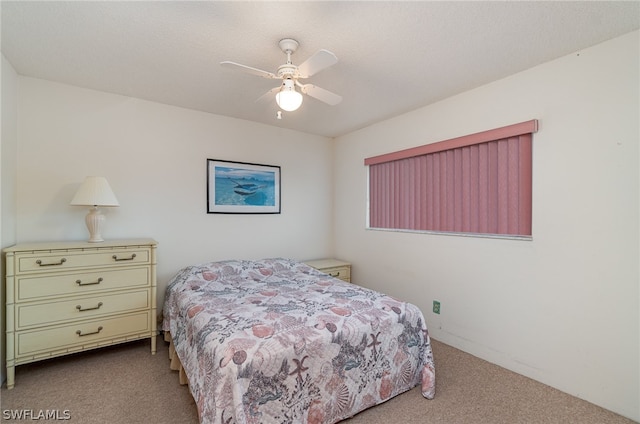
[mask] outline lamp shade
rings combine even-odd
[[[114,194],[108,182],[104,177],[88,176],[80,186],[70,203],[72,205],[97,206],[119,206],[119,203]]]
[[[302,104],[303,98],[302,94],[295,90],[294,82],[289,79],[283,81],[283,85],[280,91],[276,95],[276,102],[280,108],[286,111],[294,111],[298,109]]]

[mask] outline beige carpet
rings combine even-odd
[[[66,422],[86,424],[120,423],[135,424],[186,424],[198,422],[195,406],[187,387],[178,385],[177,372],[169,371],[168,346],[158,338],[158,355],[151,356],[149,341],[141,341],[21,366],[16,369],[16,387],[9,391],[3,386],[1,393],[2,422],[18,422],[7,418],[7,414],[17,411],[27,410],[35,416],[42,411],[57,411],[59,417],[71,416]],[[433,341],[437,378],[437,391],[435,400],[423,399],[418,389],[414,389],[383,404],[365,411],[344,422],[346,424],[435,423],[458,424],[573,423],[580,424],[633,423],[623,417],[496,366],[441,343]],[[54,421],[41,419],[37,422]],[[35,422],[28,419],[22,422]]]

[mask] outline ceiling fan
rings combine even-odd
[[[270,100],[274,94],[279,107],[286,111],[293,111],[299,108],[303,99],[302,94],[306,94],[332,106],[342,102],[342,97],[336,94],[312,84],[302,84],[299,80],[308,78],[322,70],[337,63],[338,59],[331,51],[321,49],[297,67],[291,60],[291,56],[299,46],[297,40],[286,38],[279,41],[279,47],[287,56],[286,64],[279,66],[276,73],[270,72],[229,61],[220,62],[221,66],[269,79],[279,79],[283,81],[279,86],[272,89],[256,100],[257,102]]]

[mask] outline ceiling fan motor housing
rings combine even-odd
[[[285,79],[286,78],[297,78],[298,76],[298,67],[292,64],[286,64],[280,66],[277,71],[278,77]]]

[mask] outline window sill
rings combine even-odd
[[[500,239],[524,241],[532,241],[534,237],[530,236],[513,235],[495,234],[473,233],[447,232],[439,231],[418,230],[398,229],[374,228],[367,227],[366,230],[376,231],[409,233],[424,234],[434,235],[453,236],[477,238]]]

